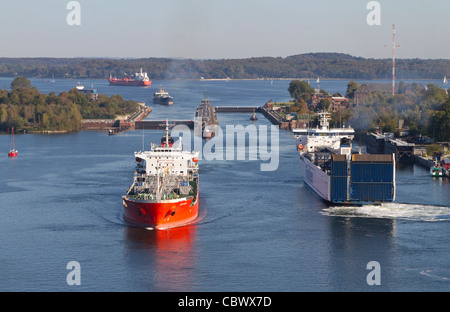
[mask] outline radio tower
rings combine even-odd
[[[392,95],[395,95],[395,53],[396,47],[401,47],[398,45],[396,45],[395,37],[396,33],[395,24],[393,24],[393,53],[392,70]]]

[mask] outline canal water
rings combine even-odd
[[[131,183],[135,163],[133,152],[142,149],[143,137],[147,147],[161,138],[162,130],[137,130],[110,137],[104,132],[83,132],[60,135],[15,135],[19,158],[9,159],[10,136],[0,135],[0,194],[0,291],[212,291],[217,292],[253,291],[260,292],[338,291],[450,291],[450,184],[448,179],[432,179],[425,168],[413,165],[396,167],[397,193],[395,202],[381,206],[349,207],[330,207],[318,198],[303,184],[294,139],[290,132],[279,131],[279,164],[274,171],[261,171],[261,165],[269,161],[262,159],[253,160],[201,159],[200,164],[200,217],[192,226],[164,231],[153,231],[129,227],[123,222],[121,197]],[[270,100],[289,101],[288,81],[154,81],[150,88],[113,87],[101,80],[82,80],[81,84],[108,95],[121,94],[124,98],[145,102],[154,109],[147,119],[192,119],[205,91],[213,106],[251,105],[260,106]],[[79,81],[31,79],[32,85],[45,92],[70,90]],[[175,99],[174,106],[158,106],[151,103],[152,95],[160,85],[166,88]],[[250,114],[219,114],[219,125],[251,125]],[[332,92],[345,93],[347,81],[321,80],[321,87]],[[79,264],[80,285],[69,285],[67,279],[76,268],[68,265],[72,260]],[[269,132],[270,124],[261,114],[254,126],[266,125]],[[0,78],[0,85],[8,87],[12,79]],[[370,282],[375,275],[377,284]]]

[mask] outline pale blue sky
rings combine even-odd
[[[312,52],[337,52],[372,58],[391,58],[391,49],[384,46],[392,43],[392,23],[397,24],[397,43],[401,46],[397,51],[397,58],[450,58],[450,0],[400,0],[378,1],[381,6],[381,26],[369,26],[365,20],[369,12],[365,7],[370,0],[270,0],[109,0],[78,0],[81,6],[81,26],[69,26],[66,22],[68,0],[0,0],[0,57],[175,57],[198,58],[240,58],[266,56],[279,57]]]

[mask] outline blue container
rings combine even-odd
[[[346,161],[332,161],[331,166],[331,194],[330,198],[332,202],[343,202],[347,201],[347,195],[348,173],[348,166]]]
[[[381,202],[392,201],[394,197],[394,167],[393,162],[377,162],[352,162],[351,167],[350,194],[351,201],[370,202]]]

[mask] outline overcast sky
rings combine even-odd
[[[370,1],[360,0],[212,0],[79,0],[81,25],[68,26],[67,15],[72,12],[66,8],[70,0],[0,0],[0,57],[178,57],[207,59],[212,58],[241,58],[265,56],[280,57],[312,52],[336,52],[371,58],[391,58],[392,24],[397,24],[397,58],[450,58],[450,0],[399,0],[379,1],[381,25],[368,26],[367,15],[373,11],[365,8]]]

